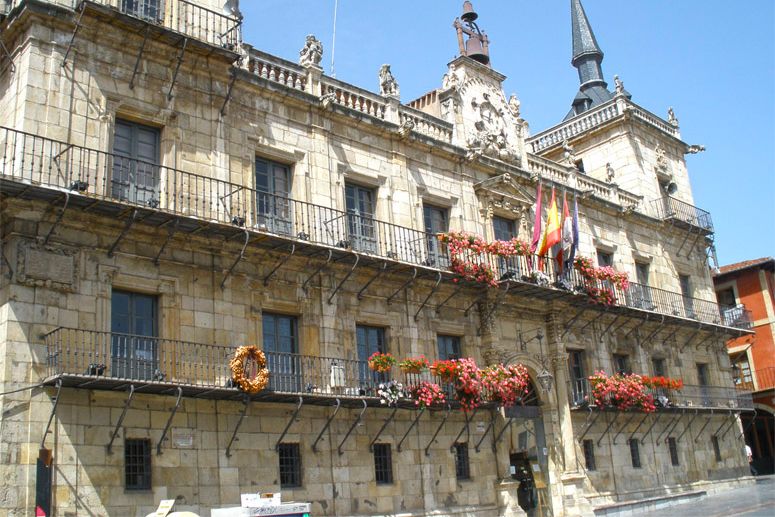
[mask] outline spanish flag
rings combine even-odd
[[[547,222],[545,230],[538,253],[539,256],[545,256],[550,248],[560,242],[561,238],[561,226],[560,226],[558,209],[555,197],[555,190],[553,186],[550,204],[547,216]]]

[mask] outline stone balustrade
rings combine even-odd
[[[292,89],[304,91],[307,85],[307,75],[304,68],[293,63],[262,52],[251,50],[248,65],[249,71],[262,78],[282,85]]]
[[[388,102],[384,97],[348,84],[330,77],[324,76],[322,79],[322,91],[324,95],[330,95],[332,101],[337,104],[373,117],[385,120]]]
[[[561,144],[564,140],[569,140],[576,136],[600,125],[620,115],[621,113],[619,106],[614,99],[577,117],[548,129],[530,138],[528,142],[533,153],[537,153],[552,146]]]
[[[440,141],[451,144],[453,136],[453,125],[447,122],[431,116],[423,112],[407,106],[402,105],[399,109],[399,122],[402,126],[405,122],[410,122],[414,124],[413,130],[421,134]]]

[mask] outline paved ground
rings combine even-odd
[[[682,517],[712,517],[743,516],[752,517],[756,516],[769,517],[775,517],[775,476],[769,476],[756,479],[757,483],[753,486],[730,490],[717,494],[708,496],[697,502],[686,503],[674,506],[656,513],[662,515],[676,515]],[[653,515],[655,512],[645,512],[639,513],[633,512],[633,515]]]

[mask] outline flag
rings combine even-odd
[[[540,244],[538,254],[540,256],[545,256],[550,248],[561,241],[561,231],[557,206],[555,196],[555,191],[553,187],[550,204],[547,215],[547,222],[543,237]]]
[[[568,268],[572,268],[576,253],[578,248],[579,240],[578,208],[578,205],[576,196],[574,193],[574,205],[572,221],[572,244],[568,255],[566,260]]]
[[[563,196],[563,212],[561,224],[562,232],[561,231],[562,236],[556,256],[557,264],[561,274],[565,265],[564,259],[570,256],[571,248],[573,244],[573,240],[572,222],[567,201],[567,195],[564,191]]]
[[[531,253],[535,253],[538,247],[542,234],[542,193],[541,184],[539,181],[537,188],[535,207],[534,223],[533,234],[531,244]]]

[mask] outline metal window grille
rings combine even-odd
[[[470,466],[468,450],[468,443],[457,443],[455,446],[455,466],[456,476],[458,480],[467,480],[471,479],[470,470]]]
[[[151,489],[151,444],[149,439],[126,439],[125,444],[125,488],[128,490],[146,490]]]
[[[583,448],[585,461],[587,468],[587,470],[592,471],[596,470],[594,451],[594,444],[593,440],[583,440]]]
[[[671,463],[674,466],[679,466],[679,460],[677,450],[677,443],[675,437],[668,437],[668,441]]]
[[[390,444],[375,444],[373,449],[375,468],[375,478],[377,484],[389,484],[393,483],[391,448]]]
[[[630,439],[629,442],[630,451],[631,455],[632,465],[635,468],[641,468],[641,463],[639,451],[639,443],[638,439]]]
[[[711,440],[715,456],[715,459],[718,463],[722,460],[718,438],[716,435],[712,435]]]
[[[299,444],[284,443],[279,445],[278,453],[279,457],[280,484],[282,488],[300,487],[302,485],[301,480],[301,457]]]

